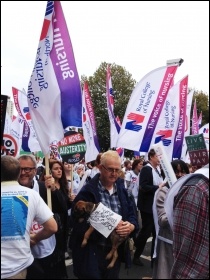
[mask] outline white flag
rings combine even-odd
[[[186,76],[178,82],[173,86],[171,87],[169,91],[159,118],[159,120],[152,138],[151,145],[156,144],[160,142],[163,144],[165,153],[168,157],[168,161],[171,162],[172,160],[172,155],[174,143],[174,140],[178,125],[179,121],[180,111],[180,103],[179,101],[184,92],[187,92],[188,88],[188,76]]]
[[[133,91],[129,100],[122,124],[117,144],[117,146],[136,151],[148,152],[151,143],[152,137],[158,121],[165,100],[172,83],[178,66],[166,66],[155,69],[142,78]]]
[[[32,123],[30,114],[29,109],[28,103],[27,96],[25,92],[18,89],[14,87],[12,87],[13,96],[16,109],[18,113],[19,117],[25,121],[25,127],[24,131],[26,135],[25,136],[27,143],[25,143],[25,144],[31,152],[36,152],[41,151],[41,147],[40,146]],[[26,150],[27,152],[26,148],[25,150],[23,144],[22,147],[25,152]]]
[[[82,116],[81,114],[82,100],[81,88],[76,66],[71,42],[60,1],[47,1],[47,5],[41,34],[36,54],[35,64],[30,79],[27,92],[28,101],[33,125],[40,145],[45,156],[49,153],[49,149],[50,144],[58,142],[64,137],[64,129],[69,126],[82,127]]]

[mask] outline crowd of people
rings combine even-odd
[[[73,274],[79,279],[119,279],[120,266],[123,262],[128,269],[132,265],[140,267],[144,265],[141,257],[148,239],[152,236],[151,257],[152,279],[209,279],[209,166],[194,168],[180,159],[172,160],[171,165],[177,180],[173,185],[169,186],[158,157],[154,149],[150,149],[147,159],[142,157],[133,160],[125,159],[124,163],[116,151],[110,150],[99,154],[94,161],[87,163],[83,160],[74,165],[57,158],[52,155],[49,160],[49,173],[45,168],[45,157],[42,162],[32,154],[24,154],[17,157],[7,156],[1,156],[1,210],[1,279],[68,279],[65,260],[69,257],[73,259]],[[106,257],[112,246],[112,240],[104,234],[97,230],[92,233],[86,245],[81,246],[84,235],[90,224],[89,216],[84,214],[82,220],[78,218],[75,206],[78,201],[89,202],[109,208],[115,220],[115,215],[120,216],[120,221],[114,229],[119,236],[126,240],[117,247],[118,255],[117,260],[112,268],[107,268],[111,260]],[[105,213],[101,214],[103,218],[103,224],[110,227]],[[128,243],[131,239],[134,243],[133,253]]]

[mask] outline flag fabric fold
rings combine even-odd
[[[46,155],[49,153],[49,148],[50,144],[60,140],[64,137],[64,129],[69,126],[82,127],[82,117],[81,112],[82,100],[81,87],[76,67],[72,45],[65,20],[60,1],[49,1],[48,0],[40,38],[36,54],[35,63],[28,86],[27,94],[30,112],[34,128],[43,153]]]
[[[148,152],[150,146],[154,131],[156,127],[165,100],[167,96],[169,90],[173,82],[176,71],[178,66],[163,66],[152,71],[145,75],[136,86],[133,91],[129,100],[124,117],[118,139],[117,146],[136,151],[144,152]]]
[[[89,162],[95,160],[100,151],[99,145],[96,128],[94,112],[92,104],[92,102],[88,87],[88,83],[86,81],[84,84],[82,96],[82,110],[83,120],[82,124],[84,137],[86,144],[85,162]]]

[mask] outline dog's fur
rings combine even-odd
[[[79,223],[83,221],[85,217],[89,217],[93,211],[97,208],[98,204],[95,204],[91,202],[87,202],[80,200],[75,204],[74,211],[75,215],[78,219]],[[110,263],[107,268],[109,269],[113,267],[117,258],[118,258],[118,254],[117,249],[122,242],[127,238],[125,237],[121,237],[117,234],[115,230],[113,230],[110,235],[110,238],[112,243],[112,247],[111,251],[107,254],[106,259],[112,259]],[[90,226],[86,232],[85,233],[84,238],[81,245],[83,247],[86,245],[91,234],[94,230],[94,229],[90,224]]]

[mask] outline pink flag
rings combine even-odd
[[[192,122],[192,133],[190,134],[195,135],[199,134],[198,120],[197,111],[196,99],[195,98],[193,111]]]
[[[64,129],[69,126],[82,127],[82,99],[81,88],[76,66],[72,45],[65,20],[60,1],[48,1],[39,43],[36,53],[35,63],[29,83],[27,94],[30,112],[34,128],[43,153],[45,155],[49,154],[50,144],[57,142],[64,137]]]
[[[82,97],[83,123],[83,132],[86,145],[85,161],[88,162],[95,160],[100,151],[97,134],[96,129],[95,119],[94,112],[92,104],[92,102],[88,87],[88,83],[86,81],[84,84]]]
[[[190,120],[191,112],[192,102],[194,91],[195,90],[191,90],[188,94],[187,97],[187,105],[186,112],[185,125],[184,140],[185,138],[185,137],[190,135]],[[183,142],[182,149],[182,153],[180,159],[188,163],[187,158],[189,158],[189,155],[187,155],[187,147],[185,139]]]

